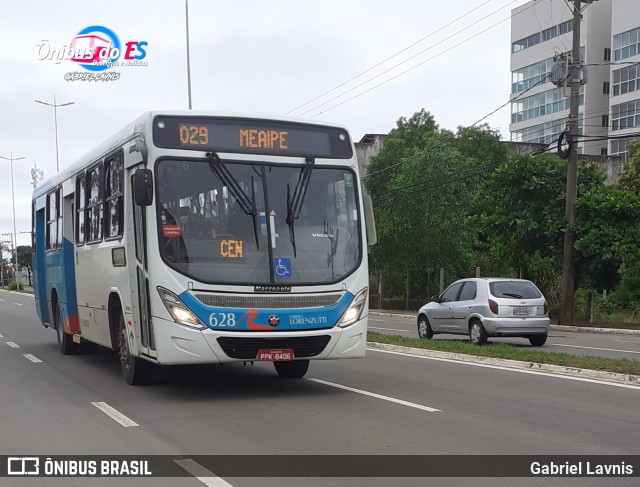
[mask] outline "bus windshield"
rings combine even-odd
[[[233,180],[226,183],[220,179],[207,160],[160,159],[156,166],[156,187],[160,252],[163,259],[169,266],[188,277],[204,283],[266,285],[321,284],[337,282],[355,270],[361,262],[361,240],[356,188],[357,182],[353,171],[345,167],[313,166],[295,219],[291,218],[291,198],[299,182],[304,165],[276,164],[221,161]]]

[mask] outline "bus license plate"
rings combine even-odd
[[[530,313],[531,309],[529,308],[523,307],[525,308],[514,308],[513,310],[513,314],[516,316],[528,316]]]
[[[290,361],[294,359],[293,349],[260,349],[258,352],[257,361]]]

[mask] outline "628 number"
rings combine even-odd
[[[220,327],[218,328],[227,327],[236,327],[235,313],[212,313],[209,318],[209,325],[212,327]]]

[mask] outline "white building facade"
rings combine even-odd
[[[640,140],[640,0],[613,0],[612,25],[612,56],[611,77],[611,94],[610,103],[611,109],[609,154],[626,155],[628,140]]]
[[[625,155],[627,141],[640,131],[640,56],[640,0],[595,0],[590,3],[582,2],[583,16],[580,28],[580,44],[581,58],[586,67],[587,82],[580,88],[578,153],[594,155]],[[556,142],[560,133],[568,127],[569,107],[569,91],[555,85],[548,79],[555,56],[571,53],[573,32],[573,0],[533,0],[513,10],[511,18],[511,69],[512,75],[510,132],[512,141],[551,144]]]

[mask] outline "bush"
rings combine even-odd
[[[19,285],[14,281],[10,281],[8,285],[8,290],[13,291],[19,290],[23,290],[23,288],[22,284],[19,284]]]

